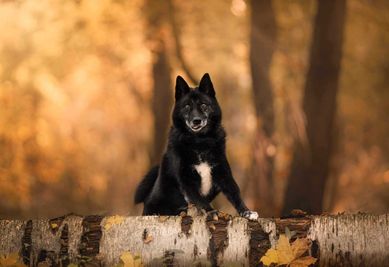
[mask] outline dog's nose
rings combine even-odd
[[[200,118],[194,118],[192,121],[193,124],[196,125],[200,125],[202,121]]]

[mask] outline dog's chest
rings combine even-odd
[[[196,165],[194,165],[194,168],[197,172],[201,178],[201,182],[200,193],[204,196],[208,195],[212,187],[212,168],[210,164],[208,162],[200,161],[200,163]]]

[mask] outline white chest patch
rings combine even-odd
[[[210,191],[212,187],[212,180],[211,171],[211,167],[208,163],[204,162],[199,163],[201,164],[195,165],[194,166],[194,167],[200,176],[201,178],[201,187],[200,191],[203,196],[206,196]]]

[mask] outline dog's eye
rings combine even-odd
[[[205,104],[201,104],[201,106],[200,107],[203,112],[206,112],[208,110],[208,106]]]
[[[190,105],[185,105],[185,107],[183,109],[184,112],[189,112],[190,110]]]

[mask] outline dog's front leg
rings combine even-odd
[[[210,212],[214,210],[213,208],[207,200],[207,199],[200,194],[198,190],[198,185],[192,182],[191,184],[190,179],[187,180],[182,182],[181,186],[188,201],[193,204],[197,207],[203,209],[207,212]]]
[[[250,211],[245,204],[242,199],[240,194],[240,190],[232,175],[232,173],[228,161],[225,159],[222,163],[214,167],[212,171],[215,177],[215,182],[220,188],[223,193],[232,204],[238,212],[240,216],[244,217],[250,220],[258,220],[258,213],[254,211]]]
[[[208,203],[208,201],[192,188],[186,188],[188,189],[184,189],[189,202],[193,204],[199,208],[203,209],[207,212],[210,212],[214,210],[212,206]]]

